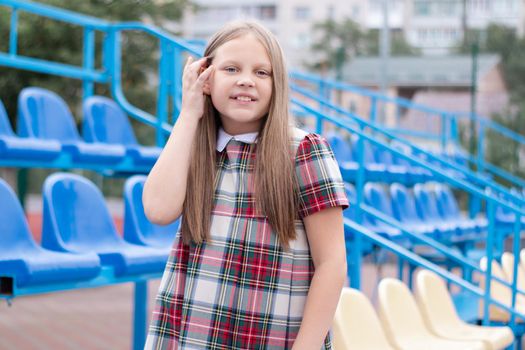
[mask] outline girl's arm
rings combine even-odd
[[[346,276],[346,254],[342,211],[341,207],[331,207],[308,216],[303,219],[315,269],[308,294],[304,311],[302,323],[293,346],[293,350],[301,350],[310,349],[319,350],[322,346],[332,323],[341,292]]]
[[[146,216],[153,223],[163,225],[173,222],[180,216],[185,198],[188,173],[192,146],[199,121],[203,115],[204,101],[203,87],[214,68],[209,67],[199,75],[199,71],[206,61],[205,57],[193,63],[190,56],[184,69],[183,78],[183,92],[181,112],[174,126],[167,142],[157,161],[148,176],[144,186],[143,197],[143,203]]]

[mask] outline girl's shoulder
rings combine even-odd
[[[296,127],[292,127],[292,145],[296,155],[297,155],[298,151],[304,151],[312,148],[312,147],[316,148],[320,147],[330,149],[330,147],[326,139],[322,136],[318,134],[312,132],[308,132]]]

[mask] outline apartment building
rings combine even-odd
[[[330,18],[336,20],[351,18],[366,29],[380,29],[383,25],[383,0],[328,0],[324,1],[306,0],[195,0],[195,10],[188,10],[184,17],[181,30],[186,37],[206,39],[226,22],[236,19],[252,18],[261,22],[276,34],[282,45],[290,65],[294,67],[300,66],[311,57],[310,47],[313,40],[312,33],[313,24]],[[388,24],[391,29],[402,31],[410,44],[421,49],[424,54],[440,55],[449,53],[463,38],[463,0],[387,0]],[[515,28],[519,33],[524,34],[525,18],[525,0],[465,0],[466,27],[483,30],[491,23],[499,23]]]
[[[254,19],[262,23],[272,31],[278,38],[285,52],[288,64],[292,67],[301,66],[311,56],[310,49],[312,41],[312,25],[330,18],[337,20],[349,17],[355,20],[365,18],[363,0],[330,0],[326,1],[306,0],[246,0],[242,1],[226,0],[195,0],[196,10],[190,10],[185,14],[182,24],[182,32],[185,37],[201,39],[206,39],[220,27],[229,21],[239,19]]]
[[[415,47],[421,48],[424,54],[446,54],[460,42],[463,38],[464,25],[463,18],[465,13],[465,28],[481,30],[481,34],[492,23],[505,25],[516,29],[518,33],[523,34],[524,24],[524,0],[466,0],[463,6],[464,0],[406,0],[405,36],[408,42]]]

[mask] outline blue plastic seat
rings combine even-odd
[[[488,224],[486,218],[481,218],[476,221],[468,218],[462,215],[458,204],[454,195],[448,186],[441,185],[437,185],[435,189],[435,194],[440,214],[446,221],[457,225],[464,235],[474,235],[484,231],[488,228]]]
[[[412,185],[425,182],[431,180],[432,176],[431,172],[420,166],[413,164],[407,159],[395,154],[390,153],[392,160],[393,164],[403,166],[407,169],[408,172],[406,185]],[[405,154],[405,155],[410,154],[410,150],[404,145],[395,141],[391,141],[391,147]]]
[[[379,184],[373,183],[367,183],[364,188],[364,201],[367,205],[372,207],[395,220],[392,210],[391,202]],[[398,229],[389,225],[386,223],[373,217],[368,217],[367,219],[370,224],[370,229],[391,239],[402,243],[404,244],[409,242],[409,238]]]
[[[49,161],[59,157],[61,150],[61,146],[59,142],[51,140],[41,140],[34,138],[21,138],[16,136],[12,129],[3,103],[0,100],[0,159],[8,159]]]
[[[142,198],[143,189],[146,176],[141,175],[137,175],[129,178],[126,182],[124,188],[124,201],[125,205],[124,220],[124,237],[126,241],[139,245],[148,246],[164,249],[168,252],[170,251],[176,234],[179,227],[179,220],[169,225],[162,226],[153,224],[146,218],[143,205]]]
[[[341,173],[343,179],[348,182],[355,181],[358,168],[358,164],[353,158],[351,149],[349,143],[338,134],[336,133],[330,133],[326,138],[330,145],[335,157],[338,162]]]
[[[345,140],[340,135],[333,133],[327,136],[327,139],[330,144],[338,163],[343,179],[348,182],[352,182],[356,180],[357,173],[359,166],[358,161],[357,163],[354,151],[350,145],[351,143]],[[365,176],[367,181],[380,181],[385,180],[385,167],[377,167],[374,165],[369,165],[365,163]]]
[[[408,183],[412,180],[409,173],[409,168],[403,165],[395,164],[393,161],[392,154],[390,150],[378,146],[370,145],[373,151],[375,163],[382,164],[386,167],[386,173],[389,178],[389,182],[395,182]]]
[[[355,207],[356,203],[356,195],[354,186],[348,183],[345,183],[345,189],[349,202],[349,207],[345,210],[343,212],[344,217],[352,221],[357,222],[357,215]],[[345,237],[348,251],[352,249],[351,244],[353,244],[353,237],[354,233],[352,230],[345,228]],[[363,240],[362,245],[362,254],[369,254],[373,249],[373,244],[368,240]],[[370,229],[372,225],[368,219],[368,215],[364,212],[363,217],[362,225]]]
[[[95,253],[77,254],[60,253],[45,249],[35,243],[30,231],[22,208],[15,194],[4,180],[0,179],[0,277],[14,278],[15,286],[19,288],[52,283],[88,280],[97,276],[101,269],[99,257]]]
[[[383,175],[383,180],[385,180],[386,170],[386,166],[383,164],[378,164],[375,159],[373,150],[366,139],[363,144],[363,161],[365,166],[368,170],[380,173]],[[353,157],[357,160],[359,156],[358,151],[358,145],[359,137],[355,136],[351,138],[352,146],[352,153]],[[370,181],[375,181],[374,179]]]
[[[163,271],[167,258],[166,250],[157,249],[137,245],[129,243],[119,236],[108,210],[101,192],[92,182],[78,175],[62,173],[55,173],[47,178],[43,187],[43,222],[42,245],[49,249],[74,253],[81,252],[94,252],[98,254],[103,265],[113,266],[115,276],[123,276],[146,273],[157,273]]]
[[[434,226],[439,234],[437,239],[445,241],[449,241],[460,238],[461,232],[458,233],[457,226],[448,223],[440,216],[435,197],[429,190],[427,190],[423,184],[418,184],[414,186],[414,193],[416,204],[416,209],[420,218],[426,223]]]
[[[496,224],[500,227],[506,230],[512,230],[516,219],[515,213],[511,210],[498,205],[496,208],[495,216]],[[525,227],[525,217],[521,216],[521,223],[522,227]],[[517,206],[519,208],[521,205],[521,203],[509,202],[509,204]],[[509,201],[502,195],[500,195],[499,198],[505,201]],[[511,189],[514,195],[518,195],[516,191]]]
[[[124,112],[114,101],[108,98],[100,96],[92,96],[85,100],[83,104],[83,137],[86,142],[94,143],[101,143],[125,146],[127,154],[132,158],[135,164],[142,165],[153,165],[159,157],[162,149],[158,147],[150,147],[139,145],[137,141],[127,115]]]
[[[18,103],[19,116],[18,114],[18,125],[19,135],[25,137],[33,137],[45,140],[55,140],[61,143],[64,151],[70,154],[74,162],[80,162],[100,164],[114,164],[123,161],[126,154],[124,146],[101,144],[90,144],[82,141],[77,130],[72,114],[63,99],[53,92],[45,89],[35,87],[23,88],[19,96]]]
[[[438,232],[434,226],[426,224],[418,215],[414,198],[404,185],[395,183],[390,186],[390,193],[394,217],[406,227],[408,231],[424,235],[434,236]]]

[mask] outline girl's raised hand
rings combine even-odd
[[[207,58],[203,57],[195,62],[191,56],[188,59],[184,68],[182,80],[182,106],[181,115],[183,114],[187,116],[187,117],[199,119],[203,116],[204,108],[204,93],[203,88],[213,70],[212,64],[203,71],[202,70],[205,66]]]

